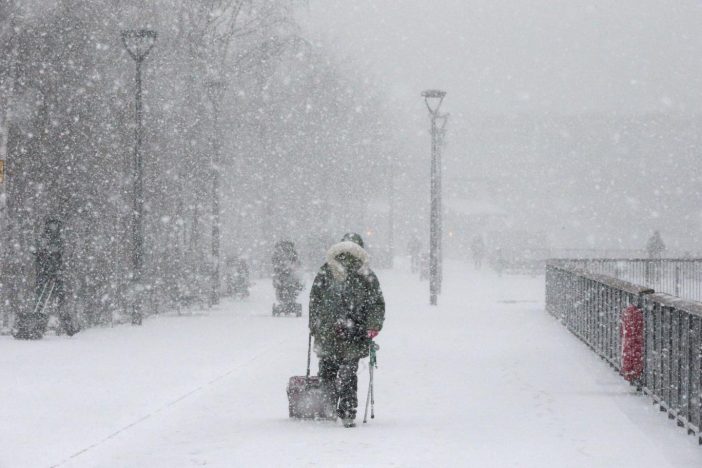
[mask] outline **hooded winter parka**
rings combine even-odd
[[[320,357],[334,356],[337,360],[348,360],[359,359],[367,356],[370,340],[367,336],[367,330],[382,330],[385,312],[385,303],[378,279],[368,266],[368,254],[362,247],[353,242],[347,241],[333,245],[327,253],[325,263],[316,277],[311,289],[309,310],[310,330],[315,339],[315,349]],[[359,267],[349,270],[341,258],[353,257],[351,264]]]

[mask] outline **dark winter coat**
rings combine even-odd
[[[367,336],[367,329],[382,330],[385,313],[385,305],[383,296],[377,277],[368,267],[368,255],[364,249],[352,242],[341,242],[331,247],[327,254],[327,261],[316,277],[311,290],[309,308],[310,330],[315,339],[315,349],[320,357],[332,355],[341,360],[359,359],[368,355],[370,340]],[[339,259],[341,255],[349,255],[354,257],[360,267],[353,271],[348,271]]]

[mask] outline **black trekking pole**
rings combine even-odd
[[[375,415],[374,414],[374,366],[370,366],[370,383],[371,407],[371,419],[374,419]]]
[[[369,364],[369,387],[367,396],[363,423],[367,423],[367,420],[369,404],[370,402],[371,410],[371,419],[374,419],[374,370],[377,366],[377,359],[376,352],[380,347],[371,340],[369,347],[369,353],[370,357]]]
[[[308,352],[307,361],[306,378],[306,382],[310,381],[309,380],[310,375],[311,355],[311,353],[312,333],[309,333],[308,342]]]

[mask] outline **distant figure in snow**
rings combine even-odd
[[[424,252],[419,255],[419,277],[420,281],[425,281],[429,279],[430,261],[429,253]]]
[[[662,258],[663,253],[666,248],[664,243],[658,230],[656,230],[647,242],[646,247],[649,258],[654,259],[658,259]]]
[[[421,241],[414,235],[410,240],[408,244],[408,252],[410,256],[411,262],[411,272],[416,273],[419,269],[420,265],[420,261]]]
[[[501,248],[497,247],[494,254],[494,268],[500,278],[507,267],[507,261]]]
[[[295,302],[300,292],[304,287],[299,275],[300,263],[298,254],[294,243],[290,241],[281,241],[276,244],[272,255],[273,277],[273,284],[279,304],[273,306],[273,315],[289,314],[302,315],[302,310],[301,305]]]
[[[369,258],[360,234],[348,233],[326,253],[326,261],[315,278],[310,294],[309,311],[309,329],[315,341],[315,350],[319,358],[319,376],[329,405],[343,421],[345,427],[353,427],[358,404],[357,391],[357,375],[359,360],[369,355],[369,347],[382,328],[385,314],[385,303],[378,279],[369,267]]]
[[[227,269],[225,273],[225,279],[227,287],[227,294],[231,296],[231,297],[243,299],[249,297],[250,277],[249,268],[246,260],[240,257],[235,257],[227,260]]]
[[[80,331],[80,327],[73,315],[65,309],[66,295],[64,279],[65,275],[63,258],[64,248],[62,233],[63,222],[56,218],[50,217],[45,220],[44,231],[38,240],[35,255],[35,289],[36,301],[32,308],[23,312],[18,315],[13,332],[13,336],[18,339],[41,339],[48,328],[49,310],[53,304],[56,309],[60,326],[59,331],[72,336]]]
[[[483,241],[482,236],[478,235],[472,240],[471,246],[471,250],[475,269],[478,270],[482,267],[482,262],[485,252],[485,245]]]

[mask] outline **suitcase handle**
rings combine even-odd
[[[311,349],[312,335],[310,332],[308,339],[308,349],[307,364],[306,375],[306,379],[309,379],[310,375],[311,354]]]

